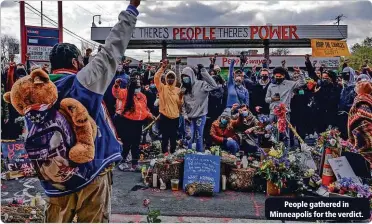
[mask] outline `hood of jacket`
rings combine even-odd
[[[191,81],[191,86],[193,86],[194,85],[196,80],[196,76],[193,69],[190,67],[185,67],[182,71],[181,75],[182,73],[182,75],[186,75],[190,77]]]
[[[350,72],[349,83],[354,83],[355,81],[355,73],[354,69],[353,69],[350,67],[345,67],[342,72],[344,73],[348,72],[349,74]]]
[[[168,71],[165,76],[165,81],[167,86],[168,84],[168,86],[173,88],[176,87],[177,82],[176,77],[177,77],[175,73],[172,71]],[[169,85],[168,82],[168,78],[171,74],[172,75],[174,76],[174,81],[172,85]]]

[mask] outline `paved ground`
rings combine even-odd
[[[160,210],[162,216],[177,216],[177,219],[188,217],[199,217],[222,218],[217,222],[224,222],[233,219],[264,219],[264,207],[265,195],[258,193],[248,193],[229,191],[218,194],[212,198],[200,197],[190,197],[181,191],[175,192],[168,190],[162,191],[144,188],[139,173],[131,173],[118,171],[114,171],[114,179],[112,203],[112,214],[121,214],[115,216],[119,222],[124,217],[140,217],[148,212],[142,205],[143,200],[147,198],[151,200],[151,208]],[[39,192],[43,192],[38,180],[35,178],[27,178],[25,179],[14,180],[8,181],[2,180],[1,193],[1,199],[3,203],[15,197],[22,197],[27,201]],[[202,219],[198,221],[204,222]]]

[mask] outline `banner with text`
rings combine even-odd
[[[327,40],[313,39],[311,41],[312,52],[312,56],[319,57],[345,56],[349,56],[351,55],[348,48],[346,41]]]
[[[305,61],[304,56],[271,56],[270,58],[271,62],[270,67],[274,67],[281,66],[281,61],[286,60],[286,67],[292,67],[296,66],[301,67],[305,67]],[[334,68],[338,68],[340,64],[340,57],[313,57],[310,59],[313,63],[315,61],[317,62],[315,66],[319,66],[323,64],[327,67]],[[236,60],[235,67],[240,67],[240,60],[238,56],[233,56],[229,57],[216,57],[216,64],[221,67],[229,67],[229,66],[234,58]],[[206,67],[209,67],[210,63],[210,57],[187,57],[187,64],[193,66],[197,66],[197,64],[202,64]],[[259,68],[262,64],[263,56],[248,56],[245,66],[248,67],[258,66]]]
[[[336,26],[322,25],[281,25],[273,26],[268,25],[264,26],[193,26],[161,27],[136,27],[132,35],[132,40],[250,40],[260,40],[264,39],[277,40],[317,39],[329,39],[342,39],[347,38],[347,26],[345,25]],[[91,27],[91,39],[95,41],[105,40],[111,29],[110,27]]]

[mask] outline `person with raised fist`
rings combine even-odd
[[[100,50],[91,62],[84,67],[82,54],[75,45],[67,43],[58,43],[52,49],[49,56],[51,67],[51,73],[50,78],[56,85],[58,92],[57,105],[65,98],[72,98],[80,102],[87,110],[90,115],[95,121],[99,131],[94,142],[95,156],[91,162],[79,164],[78,169],[62,165],[64,171],[75,170],[71,178],[62,178],[64,182],[56,184],[48,180],[40,180],[47,197],[47,202],[44,222],[51,223],[72,223],[76,215],[78,223],[109,223],[111,210],[112,178],[113,167],[122,160],[122,148],[121,144],[116,136],[116,132],[103,101],[103,96],[115,75],[118,64],[117,59],[123,56],[133,33],[139,13],[137,9],[141,0],[131,0],[127,9],[120,13],[117,24],[112,28]]]
[[[181,91],[182,91],[184,95],[183,114],[186,124],[186,136],[188,143],[188,148],[192,150],[192,145],[195,140],[196,144],[196,149],[199,153],[204,151],[203,134],[206,121],[206,116],[208,112],[208,96],[210,91],[215,90],[218,86],[214,79],[210,76],[208,72],[203,65],[199,64],[197,70],[200,75],[202,80],[198,80],[196,75],[194,71],[191,67],[185,67],[182,71],[181,75],[182,81]]]
[[[159,69],[156,73],[154,78],[154,82],[158,91],[159,95],[160,129],[162,136],[162,149],[163,153],[168,152],[168,146],[170,141],[170,152],[173,153],[175,152],[177,144],[177,132],[179,124],[179,120],[180,112],[183,100],[183,94],[180,90],[180,88],[176,87],[176,74],[171,70],[166,73],[165,78],[165,85],[161,81],[161,76],[164,72],[168,65],[168,59],[163,60]]]

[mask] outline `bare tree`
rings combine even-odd
[[[271,52],[272,57],[273,56],[283,56],[288,55],[290,54],[290,50],[286,48],[278,48],[274,50]]]
[[[12,54],[19,54],[19,40],[12,36],[7,35],[3,35],[1,38],[1,63],[2,69],[4,68],[3,66],[9,62],[9,55]]]

